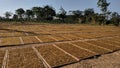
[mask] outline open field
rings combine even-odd
[[[17,68],[17,67],[20,67],[20,68],[27,68],[28,66],[29,68],[37,68],[38,66],[39,68],[45,68],[44,64],[43,64],[42,60],[41,61],[35,53],[34,50],[32,48],[13,49],[13,50],[9,50],[8,55],[9,57],[8,58],[7,66],[8,68]],[[39,59],[39,60],[38,59]]]
[[[120,27],[110,26],[99,26],[91,25],[65,24],[41,24],[23,25],[1,24],[0,27],[0,68],[28,68],[26,67],[33,68],[47,68],[58,67],[62,67],[76,63],[78,63],[84,60],[88,60],[89,59],[91,60],[98,57],[99,56],[107,55],[120,50]],[[74,68],[76,67],[71,67]]]

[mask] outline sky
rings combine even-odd
[[[72,10],[81,10],[82,11],[88,8],[94,8],[95,12],[100,12],[100,10],[97,6],[97,1],[99,0],[0,0],[0,16],[4,16],[4,13],[7,11],[14,13],[16,9],[21,8],[26,9],[30,9],[35,6],[41,6],[42,7],[46,5],[49,5],[55,8],[57,12],[58,12],[61,6],[67,11]],[[120,15],[120,6],[119,8],[120,4],[120,0],[108,0],[106,1],[111,2],[110,6],[109,6],[108,10],[113,11],[115,11],[119,13]]]

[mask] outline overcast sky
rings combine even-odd
[[[15,10],[19,8],[29,9],[33,7],[34,6],[42,6],[40,7],[47,5],[53,6],[56,10],[57,12],[59,10],[61,6],[67,11],[72,10],[81,10],[82,11],[86,9],[87,8],[95,8],[93,9],[97,12],[100,12],[100,10],[97,6],[97,1],[99,0],[0,0],[0,16],[4,16],[2,15],[7,11],[13,12],[13,14]],[[107,1],[112,3],[110,5],[109,8],[110,11],[115,11],[119,13],[120,15],[120,6],[119,8],[120,4],[120,0],[108,0]]]

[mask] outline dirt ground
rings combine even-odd
[[[118,51],[108,54],[103,55],[97,58],[89,59],[83,60],[77,63],[76,63],[69,65],[61,67],[62,68],[120,68],[120,51]]]

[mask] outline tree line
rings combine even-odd
[[[12,12],[7,12],[5,13],[5,17],[0,17],[0,21],[12,21],[19,22],[23,23],[27,21],[30,22],[46,22],[53,23],[51,22],[58,23],[74,23],[89,24],[95,24],[104,25],[113,24],[117,26],[119,26],[120,22],[120,15],[116,12],[111,12],[108,10],[108,6],[111,4],[109,3],[105,0],[98,0],[97,4],[100,9],[103,12],[101,13],[95,13],[94,9],[92,8],[85,9],[84,11],[76,10],[68,11],[70,12],[64,11],[66,10],[61,7],[58,13],[56,13],[55,9],[51,6],[47,5],[43,7],[33,7],[30,9],[28,9],[24,10],[23,8],[19,8],[15,10],[15,14],[11,13]]]

